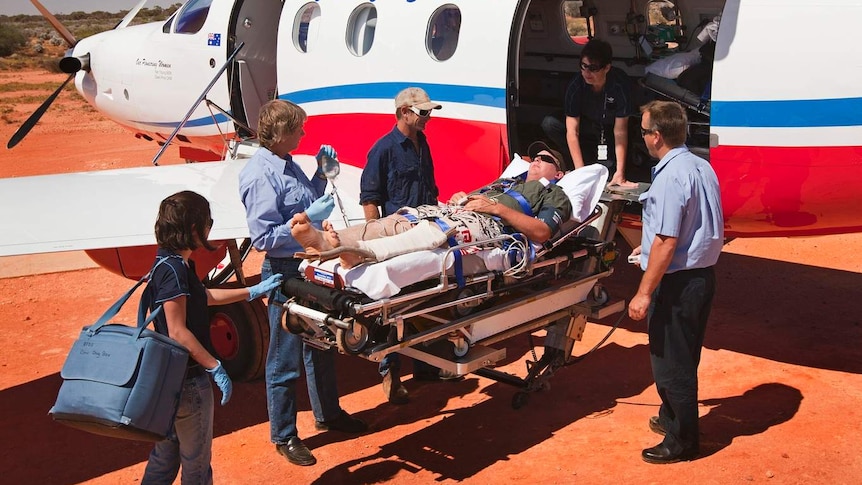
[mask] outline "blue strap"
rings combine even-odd
[[[130,297],[141,284],[149,280],[152,273],[156,267],[167,259],[167,256],[159,260],[153,267],[150,272],[145,275],[111,306],[88,331],[90,335],[94,334],[112,318],[115,316]],[[139,306],[138,327],[142,327],[143,317],[141,313],[141,309]],[[154,312],[145,322],[143,328],[150,323],[158,312]]]
[[[523,213],[530,217],[534,216],[530,205],[521,193],[508,189],[502,192],[516,200],[519,204],[521,208]]]
[[[463,271],[462,256],[460,249],[452,252],[454,256],[454,269],[456,282],[459,288],[463,288],[466,284]],[[443,220],[436,218],[432,219],[444,233],[448,232],[451,228]],[[456,247],[458,244],[454,236],[450,236],[446,239],[450,247]]]

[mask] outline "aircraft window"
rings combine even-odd
[[[193,34],[200,31],[207,17],[212,0],[190,0],[178,15],[175,26],[174,33]]]
[[[584,15],[584,0],[569,0],[562,2],[565,25],[568,35],[572,42],[578,45],[583,45],[587,43],[595,30],[594,17]]]
[[[452,57],[457,47],[461,24],[461,14],[460,10],[457,6],[449,4],[441,7],[436,10],[431,18],[427,35],[426,44],[428,51],[433,58],[439,61],[444,61]]]
[[[300,51],[304,53],[308,52],[310,48],[309,43],[313,46],[317,38],[318,29],[320,14],[320,6],[316,3],[309,3],[300,9],[294,21],[293,36],[293,42],[295,47]]]
[[[348,24],[346,39],[347,46],[352,54],[356,56],[363,56],[369,52],[373,44],[377,19],[376,9],[372,4],[368,3],[359,6],[354,10],[349,19]]]

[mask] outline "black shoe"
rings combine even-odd
[[[678,453],[672,453],[663,443],[653,447],[642,450],[642,457],[645,462],[653,464],[668,464],[683,461],[688,461],[696,457],[698,453],[698,450],[684,450]]]
[[[277,444],[276,448],[279,454],[285,456],[290,463],[301,466],[307,466],[314,465],[317,461],[311,452],[298,437],[293,437],[283,444]]]
[[[666,435],[666,429],[661,425],[660,420],[658,416],[652,416],[649,420],[649,429],[655,433],[663,436]]]
[[[407,389],[401,384],[400,377],[394,374],[391,370],[383,378],[382,385],[384,394],[386,395],[388,402],[392,404],[401,405],[409,403],[409,398]]]
[[[315,424],[315,429],[323,431],[337,431],[354,434],[364,432],[368,430],[368,425],[363,421],[352,416],[343,410],[335,419],[324,421],[317,421]]]

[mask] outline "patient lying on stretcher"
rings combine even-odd
[[[297,253],[297,257],[325,260],[340,257],[342,267],[349,268],[365,262],[379,262],[402,254],[445,246],[450,236],[456,244],[475,243],[495,238],[511,230],[521,233],[532,242],[541,243],[547,241],[572,214],[572,205],[567,194],[555,183],[565,175],[560,169],[561,154],[537,141],[528,150],[531,160],[525,179],[500,179],[468,195],[462,192],[454,194],[448,206],[423,205],[416,208],[406,207],[387,217],[336,231],[326,222],[323,231],[316,230],[300,213],[291,221],[292,235],[305,249],[306,253]]]

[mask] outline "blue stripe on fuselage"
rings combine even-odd
[[[770,128],[798,128],[817,127],[858,126],[862,125],[862,98],[840,98],[838,99],[762,101],[712,101],[710,121],[711,126]]]
[[[196,127],[209,126],[222,123],[229,121],[229,118],[223,114],[218,113],[213,117],[209,116],[187,121],[184,126],[187,127]],[[138,123],[161,128],[170,128],[172,129],[177,127],[179,123],[178,121],[166,122],[151,122],[135,121]]]
[[[286,99],[298,104],[314,102],[347,99],[382,99],[393,100],[399,91],[409,86],[420,87],[426,91],[431,99],[440,103],[451,102],[499,108],[505,108],[505,90],[501,88],[422,83],[391,82],[389,83],[370,83],[323,87],[280,94],[279,98]]]

